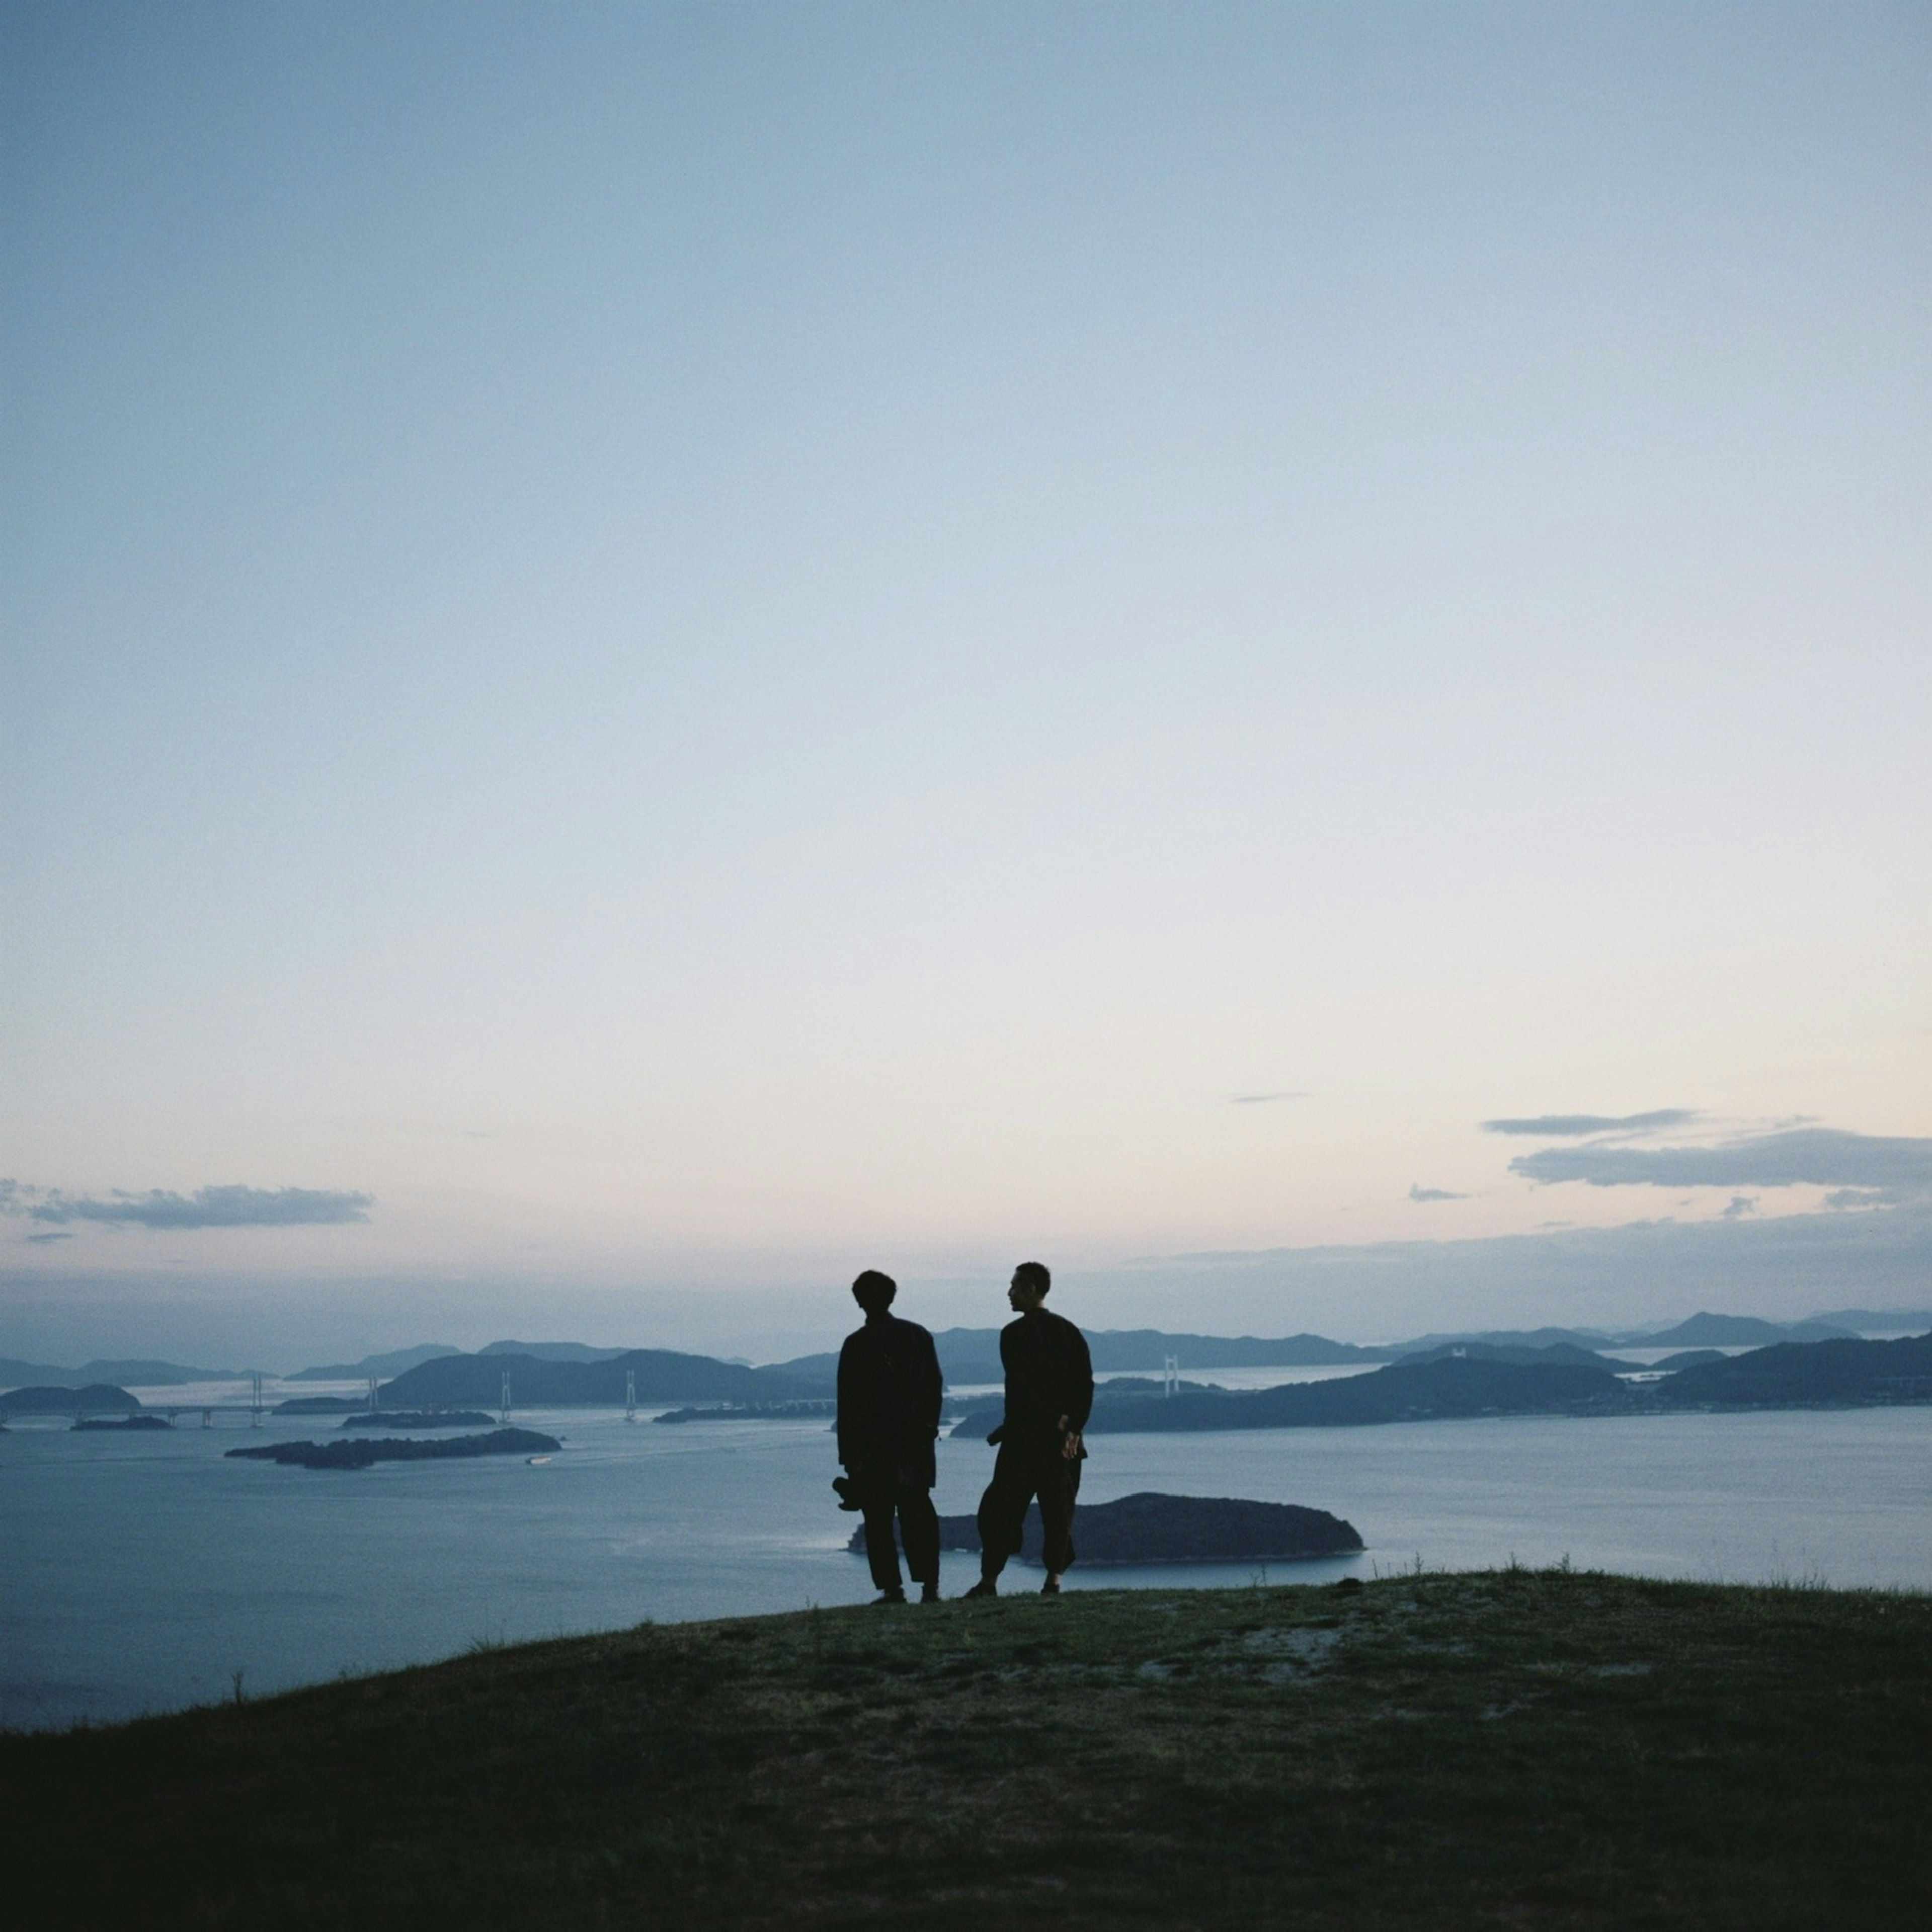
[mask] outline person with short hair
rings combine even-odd
[[[993,1478],[980,1502],[977,1517],[981,1544],[981,1579],[966,1594],[969,1598],[996,1596],[998,1579],[1008,1560],[1021,1550],[1028,1505],[1037,1497],[1044,1530],[1045,1595],[1059,1594],[1061,1576],[1075,1559],[1072,1526],[1084,1449],[1082,1432],[1091,1411],[1094,1390],[1090,1352],[1078,1328],[1042,1306],[1052,1282],[1045,1265],[1029,1261],[1015,1269],[1007,1295],[1018,1318],[1004,1328],[1000,1337],[1006,1394],[1005,1419],[987,1439],[999,1446]]]
[[[866,1270],[854,1281],[851,1292],[866,1314],[865,1325],[848,1337],[841,1351],[837,1379],[837,1450],[848,1475],[835,1484],[844,1507],[862,1510],[868,1562],[880,1606],[905,1603],[893,1526],[896,1517],[908,1568],[925,1604],[939,1601],[940,1528],[930,1494],[937,1478],[934,1448],[943,1400],[943,1380],[932,1335],[924,1328],[890,1314],[897,1284],[878,1270]]]

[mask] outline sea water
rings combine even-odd
[[[660,1622],[855,1603],[872,1594],[865,1562],[844,1547],[856,1519],[836,1509],[833,1442],[824,1422],[627,1423],[615,1413],[519,1411],[514,1420],[565,1438],[548,1461],[508,1456],[322,1472],[225,1458],[235,1446],[333,1434],[336,1418],[272,1418],[259,1430],[232,1410],[206,1430],[189,1411],[172,1432],[126,1435],[15,1424],[0,1441],[0,1725],[23,1728],[112,1720],[446,1657],[476,1646]],[[1709,1580],[1932,1588],[1932,1408],[1586,1418],[1498,1418],[1350,1428],[1092,1437],[1082,1498],[1094,1502],[1143,1490],[1297,1502],[1329,1510],[1354,1523],[1366,1546],[1360,1557],[1268,1567],[1276,1583],[1402,1570],[1555,1564]],[[1072,1570],[1069,1587],[1250,1585],[1260,1565]],[[946,1438],[938,1445],[940,1510],[969,1513],[989,1474],[993,1454],[980,1441]],[[944,1558],[948,1596],[973,1580],[971,1557]],[[1014,1565],[1005,1587],[1035,1589],[1040,1573]]]

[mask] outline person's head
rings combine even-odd
[[[1009,1304],[1016,1312],[1024,1312],[1041,1306],[1051,1287],[1051,1274],[1046,1266],[1036,1261],[1020,1263],[1013,1273],[1008,1292]]]
[[[877,1270],[867,1270],[860,1274],[852,1283],[852,1292],[856,1300],[868,1316],[882,1313],[888,1309],[896,1294],[896,1284],[892,1278]]]

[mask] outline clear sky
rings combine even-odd
[[[1907,5],[34,5],[4,14],[4,672],[0,745],[0,1348],[344,1348],[516,1331],[725,1344],[836,1331],[859,1266],[892,1269],[938,1318],[998,1318],[1004,1271],[1036,1252],[1065,1270],[1083,1321],[1381,1334],[1475,1321],[1642,1319],[1710,1300],[1790,1314],[1932,1285],[1932,8]],[[1666,1218],[1732,1276],[1642,1263],[1502,1287],[1485,1240]],[[1396,1242],[1394,1272],[1296,1273],[1299,1250]]]

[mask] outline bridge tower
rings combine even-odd
[[[626,1372],[626,1389],[625,1419],[627,1423],[634,1423],[637,1418],[636,1413],[635,1371],[628,1369]]]
[[[1178,1355],[1168,1354],[1163,1357],[1163,1390],[1165,1396],[1172,1397],[1178,1393],[1179,1383],[1179,1365]]]
[[[501,1394],[500,1423],[506,1426],[509,1424],[511,1412],[511,1378],[508,1372],[505,1372],[502,1376]]]

